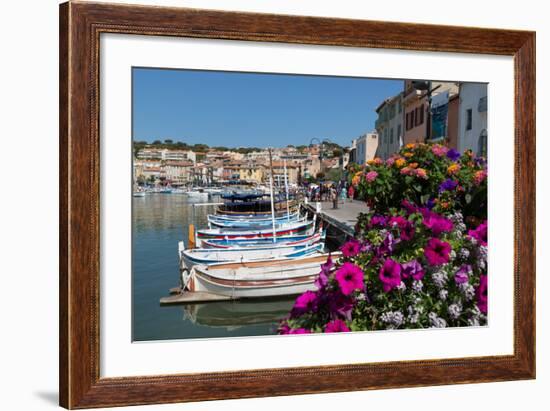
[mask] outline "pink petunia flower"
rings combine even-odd
[[[411,278],[415,280],[421,280],[424,276],[425,272],[422,267],[420,263],[415,259],[401,265],[401,274],[403,278]]]
[[[488,229],[487,220],[484,221],[484,222],[479,225],[476,229],[468,231],[468,236],[469,236],[477,240],[481,245],[486,246],[487,246],[488,237],[487,230]]]
[[[345,262],[337,271],[335,277],[339,285],[342,294],[346,295],[350,295],[353,291],[358,290],[364,290],[364,274],[360,267],[354,264],[349,262]]]
[[[401,240],[408,241],[412,240],[415,234],[415,227],[413,223],[409,221],[407,221],[407,223],[401,228],[400,235]]]
[[[311,312],[316,311],[318,304],[318,298],[316,293],[312,291],[306,291],[297,298],[291,311],[291,316],[294,317],[301,315],[307,312]]]
[[[472,269],[471,265],[465,264],[463,264],[456,272],[454,277],[455,281],[456,284],[460,284],[468,282],[469,278],[469,274],[471,273]]]
[[[353,257],[360,253],[361,249],[361,244],[358,240],[354,239],[351,239],[344,244],[343,244],[341,248],[340,249],[345,257]]]
[[[325,333],[349,332],[350,330],[347,326],[345,322],[339,319],[336,319],[326,324],[325,329]]]
[[[330,255],[329,253],[326,263],[322,264],[321,266],[321,270],[318,277],[317,278],[314,283],[317,288],[321,290],[325,288],[328,283],[328,278],[334,266],[334,264]]]
[[[430,229],[435,236],[439,236],[443,232],[450,232],[453,228],[453,224],[451,220],[445,217],[433,212],[428,212],[424,214],[423,223],[426,227]]]
[[[432,266],[438,266],[449,262],[450,256],[451,246],[449,243],[442,241],[437,238],[431,238],[428,242],[424,250],[424,254],[428,262]]]
[[[487,275],[480,275],[480,283],[476,290],[477,305],[479,309],[483,314],[487,314],[488,310],[488,290]]]
[[[379,278],[383,284],[383,289],[386,293],[397,287],[401,284],[401,265],[393,259],[388,258],[381,267],[379,273]]]
[[[351,320],[351,316],[354,306],[354,302],[352,297],[343,295],[340,291],[337,291],[327,294],[328,306],[332,318],[338,317],[342,317],[348,320]]]

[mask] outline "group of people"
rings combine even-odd
[[[333,207],[337,209],[339,199],[345,200],[348,196],[348,191],[347,187],[348,183],[345,181],[341,181],[337,183],[330,182],[328,183],[321,183],[318,185],[310,185],[307,189],[307,196],[309,200],[313,202],[324,201],[333,201]]]

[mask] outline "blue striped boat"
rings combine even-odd
[[[223,249],[234,248],[257,247],[272,247],[275,245],[294,245],[313,244],[325,240],[326,235],[326,231],[320,229],[318,233],[306,235],[281,236],[276,238],[274,243],[273,238],[242,239],[240,240],[226,239],[217,240],[215,239],[202,241],[202,248],[219,248]]]
[[[216,227],[234,229],[245,229],[250,230],[273,227],[273,219],[251,220],[242,219],[232,220],[221,220],[214,217],[216,216],[209,215],[208,218],[209,226]],[[305,221],[306,217],[300,218],[299,214],[297,213],[292,216],[278,217],[274,219],[276,227],[292,222],[296,222]]]
[[[180,260],[182,265],[189,270],[195,265],[208,265],[226,262],[243,262],[262,261],[281,258],[288,258],[297,259],[324,251],[324,243],[320,242],[312,245],[298,245],[294,246],[278,245],[269,248],[265,247],[260,247],[256,248],[252,247],[223,249],[207,249],[203,248],[195,249],[180,249]]]

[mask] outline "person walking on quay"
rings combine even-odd
[[[330,196],[333,203],[333,209],[337,209],[338,207],[338,196],[336,188],[333,185],[330,189]]]

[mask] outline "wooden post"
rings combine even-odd
[[[188,228],[188,248],[191,249],[195,248],[196,244],[195,243],[195,235],[194,224],[190,224]]]

